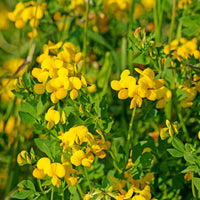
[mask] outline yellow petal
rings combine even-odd
[[[61,183],[60,179],[56,176],[53,176],[51,180],[52,185],[56,186],[58,188],[59,187]]]
[[[60,88],[54,93],[56,93],[56,97],[59,99],[63,99],[67,96],[68,92],[64,87]]]
[[[50,165],[51,162],[49,158],[48,157],[44,157],[40,159],[39,159],[37,163],[37,168],[39,169],[43,169],[43,170]]]
[[[78,91],[76,89],[72,89],[70,92],[70,97],[72,100],[76,99],[78,95]]]
[[[166,103],[165,99],[161,99],[157,102],[156,107],[156,108],[160,109],[165,107]]]
[[[36,93],[40,95],[43,94],[44,94],[45,90],[45,86],[42,84],[35,84],[33,88]]]
[[[127,99],[128,97],[128,90],[127,89],[123,89],[119,91],[118,96],[119,99]]]
[[[53,92],[50,97],[50,98],[52,102],[53,103],[57,103],[59,100],[56,95],[56,92]]]
[[[42,179],[47,175],[45,174],[43,169],[39,169],[37,168],[33,170],[33,176],[38,179]]]
[[[77,166],[81,165],[83,157],[84,159],[85,157],[85,153],[81,150],[77,150],[79,151],[74,152],[70,159],[72,164],[75,164],[73,165]]]
[[[91,84],[93,85],[87,87],[87,91],[90,93],[92,93],[96,92],[96,88],[97,89],[95,84]]]
[[[111,88],[114,90],[119,91],[121,88],[119,81],[115,80],[111,81]]]
[[[130,76],[130,70],[127,69],[125,70],[121,73],[120,78],[123,79],[127,77],[129,74]]]
[[[78,90],[80,89],[82,85],[81,80],[77,77],[71,77],[69,78],[71,85],[72,83],[72,87]]]
[[[66,122],[66,116],[64,111],[62,111],[61,119],[60,120],[62,124],[65,124]]]

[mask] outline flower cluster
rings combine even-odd
[[[39,4],[34,1],[30,1],[28,2],[19,2],[16,6],[13,12],[9,12],[8,15],[9,19],[14,22],[15,22],[15,27],[19,29],[21,29],[25,27],[28,21],[29,21],[30,26],[33,28],[33,31],[28,33],[28,36],[31,37],[37,37],[38,34],[36,28],[39,24],[39,21],[43,16],[46,9],[46,3]]]
[[[185,38],[181,38],[179,42],[177,39],[176,39],[171,42],[170,47],[168,46],[170,45],[165,45],[164,49],[164,53],[166,54],[170,54],[171,50],[173,56],[180,61],[184,58],[184,59],[188,59],[190,56],[194,56],[196,60],[200,58],[200,51],[198,49],[198,42],[197,38],[193,38],[192,40],[188,40]]]
[[[133,184],[132,183],[128,191],[127,192],[124,188],[126,184],[126,180],[124,180],[120,181],[116,180],[112,175],[111,178],[114,182],[114,185],[112,186],[113,190],[119,192],[115,195],[115,199],[118,200],[128,199],[135,200],[141,199],[144,200],[151,200],[151,190],[150,186],[146,183],[144,181],[144,187],[141,189]]]
[[[119,99],[127,99],[128,97],[132,98],[130,106],[130,110],[136,106],[141,107],[143,99],[143,98],[147,98],[149,100],[153,101],[158,100],[157,105],[156,103],[156,108],[163,108],[166,104],[170,100],[172,95],[170,90],[166,87],[164,85],[165,82],[164,79],[160,79],[154,80],[155,76],[155,73],[150,68],[146,68],[143,72],[139,68],[135,68],[135,69],[140,75],[140,77],[138,81],[132,76],[130,74],[130,70],[125,70],[121,73],[120,80],[121,81],[113,80],[111,83],[111,88],[117,91],[119,91],[118,96]]]
[[[50,159],[46,157],[44,157],[39,160],[38,159],[37,166],[38,167],[33,170],[33,176],[38,179],[44,179],[46,176],[47,174],[50,178],[51,176],[51,182],[54,186],[59,187],[61,183],[60,179],[58,178],[63,178],[65,175],[65,169],[63,165],[59,163],[55,162],[56,163],[51,163]]]
[[[13,76],[21,65],[23,64],[24,60],[25,59],[19,58],[14,58],[4,63],[2,68],[0,71],[0,76],[2,77],[1,82],[0,91],[1,101],[4,102],[8,102],[14,99],[15,96],[14,95],[12,91],[13,90],[17,88],[17,79],[15,79]],[[24,72],[24,69],[22,69],[16,74],[16,78],[17,77],[21,76]],[[8,78],[8,76],[11,77],[13,77],[13,78]]]
[[[178,130],[177,128],[178,124],[175,120],[172,125],[169,120],[166,120],[166,125],[167,127],[162,128],[160,131],[160,138],[163,140],[169,137],[173,137],[173,136],[175,133],[178,134]]]
[[[41,68],[34,68],[32,71],[32,75],[40,82],[34,85],[34,91],[38,94],[42,94],[46,91],[51,94],[50,98],[53,103],[57,103],[59,100],[64,99],[67,95],[70,90],[70,97],[72,100],[76,99],[78,95],[78,91],[83,87],[87,87],[87,83],[85,79],[81,74],[77,72],[77,68],[78,64],[82,59],[82,53],[80,52],[77,53],[74,45],[68,42],[66,43],[59,42],[55,44],[49,41],[48,45],[44,45],[43,49],[43,53],[37,58],[37,62],[41,64]],[[62,45],[62,50],[58,51],[61,47]]]
[[[114,15],[117,19],[122,19],[123,17],[126,21],[127,19],[127,11],[130,11],[131,7],[132,0],[105,0],[103,1],[104,5],[104,12],[106,13],[110,13]],[[139,3],[135,3],[133,15],[134,18],[138,18],[143,15],[145,11],[150,11],[154,6],[154,0],[141,0],[141,4]]]
[[[179,0],[178,3],[178,8],[181,9],[185,9],[189,6],[188,5],[192,3],[192,0]]]
[[[81,125],[82,126],[73,127],[68,131],[64,133],[60,133],[60,136],[57,137],[62,141],[61,144],[62,148],[63,146],[63,152],[65,157],[70,159],[69,160],[73,165],[78,166],[82,165],[88,167],[90,167],[94,160],[94,155],[102,159],[107,155],[104,151],[110,148],[110,142],[105,140],[102,133],[98,130],[97,131],[101,137],[101,139],[99,139],[95,136],[91,134],[85,126]]]
[[[61,116],[60,113],[58,111],[54,110],[54,107],[56,106],[53,106],[49,108],[45,116],[46,121],[48,121],[47,125],[47,129],[50,130],[52,127],[60,122],[63,124],[65,124],[66,120],[66,117],[64,112],[63,110]]]
[[[200,78],[196,73],[195,75],[194,73],[193,78],[192,84],[187,83],[182,85],[179,85],[179,89],[183,90],[186,94],[187,96],[185,98],[181,99],[181,103],[180,101],[182,107],[184,108],[191,107],[193,105],[193,101],[196,97],[198,92],[200,92]]]

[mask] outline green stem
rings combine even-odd
[[[128,134],[127,140],[129,145],[130,145],[130,140],[133,139],[134,135],[132,130],[134,117],[135,117],[136,107],[138,106],[135,106],[132,112],[131,121],[130,119]]]
[[[51,196],[51,200],[55,199],[53,198],[54,194],[54,186],[52,187]]]
[[[178,115],[180,122],[181,125],[184,133],[187,138],[188,139],[189,139],[189,135],[186,127],[181,113],[181,112],[180,108],[178,111]]]
[[[194,199],[195,200],[197,199],[196,193],[194,185],[193,178],[194,174],[192,172],[192,183],[191,181],[192,187],[192,192]]]
[[[133,22],[133,15],[135,2],[136,1],[132,0],[131,9],[129,13],[129,17],[128,32],[128,64],[130,69],[132,69],[133,52],[132,48],[131,50],[132,44],[132,43],[129,38],[132,34]]]
[[[155,31],[155,42],[158,43],[160,42],[160,24],[159,20],[158,9],[160,2],[160,0],[156,0],[154,6],[154,17]]]
[[[121,70],[122,72],[125,68],[126,64],[126,60],[127,52],[126,54],[127,46],[127,41],[125,37],[122,38],[121,51]]]
[[[169,46],[169,50],[170,52],[172,38],[173,34],[174,25],[176,12],[176,0],[173,0],[172,15],[172,17],[170,27],[170,33],[168,42]]]
[[[84,193],[83,192],[79,184],[77,182],[76,186],[78,190],[81,197],[83,198]]]
[[[114,163],[113,163],[115,168],[116,168],[119,173],[122,173],[122,170],[118,167],[117,163],[116,158],[113,153],[111,149],[110,151],[108,151],[110,154],[112,158]]]
[[[87,169],[84,165],[85,178],[86,177],[89,187],[91,193],[92,192],[92,188],[90,182],[87,170]]]
[[[83,73],[87,72],[86,71],[87,65],[86,66],[87,51],[87,38],[88,22],[89,6],[89,0],[87,0],[86,3],[86,7],[85,18],[84,31],[84,35],[83,48],[84,64]]]
[[[183,24],[181,20],[180,20],[178,25],[176,39],[179,41],[181,39],[182,35],[182,26]],[[186,12],[186,10],[185,8],[182,14],[182,17],[181,18],[185,16]]]
[[[41,180],[40,179],[36,179],[38,180],[38,184],[41,191],[45,198],[45,199],[49,200],[48,199],[45,192],[44,191],[41,184]]]

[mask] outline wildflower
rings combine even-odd
[[[15,22],[15,27],[19,29],[21,29],[25,27],[28,21],[31,27],[35,28],[39,25],[39,21],[43,16],[44,12],[46,8],[46,3],[38,4],[34,1],[29,1],[31,2],[24,2],[26,3],[20,2],[18,3],[15,8],[13,12],[9,12],[8,14],[8,18],[12,21]],[[37,33],[36,29],[33,29],[33,33],[28,33],[28,36],[31,37],[37,37]]]
[[[90,167],[94,160],[94,155],[102,159],[107,155],[104,151],[110,148],[110,142],[105,140],[102,133],[101,134],[101,139],[95,139],[95,137],[88,131],[87,127],[83,126],[76,126],[78,127],[73,127],[68,131],[64,133],[60,133],[60,136],[57,137],[63,142],[61,142],[61,146],[63,146],[63,151],[64,153],[71,152],[70,155],[70,160],[73,165],[77,166],[81,165],[85,166]],[[84,147],[83,148],[82,144],[85,143]]]
[[[189,182],[190,181],[192,180],[192,173],[189,171],[185,174],[184,179]]]
[[[152,101],[158,100],[158,101],[155,107],[159,109],[164,107],[169,100],[170,102],[171,96],[171,91],[164,86],[165,81],[162,79],[154,80],[155,76],[155,73],[149,68],[147,68],[143,71],[138,68],[134,69],[140,74],[140,78],[136,83],[136,79],[130,75],[130,71],[128,70],[124,70],[121,75],[120,77],[120,81],[114,80],[111,83],[111,88],[117,91],[119,91],[118,94],[118,98],[121,99],[126,99],[129,97],[133,98],[132,99],[130,105],[130,109],[134,108],[136,106],[141,107],[143,100],[141,99],[146,98]]]
[[[173,136],[175,133],[178,134],[178,130],[177,127],[178,123],[176,122],[175,121],[172,125],[169,120],[166,120],[166,123],[167,127],[161,129],[160,132],[160,136],[162,140],[163,140],[170,136],[170,137],[174,137]]]
[[[17,157],[17,163],[21,166],[25,165],[26,164],[32,164],[35,160],[35,156],[31,153],[30,152],[30,156],[27,151],[24,150],[20,152]]]
[[[61,183],[61,182],[59,178],[63,178],[65,175],[65,169],[62,164],[58,163],[51,163],[50,159],[46,157],[44,157],[39,160],[38,160],[37,164],[37,168],[33,170],[33,175],[35,178],[42,179],[47,175],[50,177],[51,177],[51,182],[53,186],[59,187]]]
[[[55,44],[49,41],[47,45],[44,45],[43,49],[43,53],[37,58],[37,62],[41,63],[41,68],[34,68],[32,71],[32,75],[40,82],[35,84],[34,91],[38,94],[42,94],[46,91],[50,94],[50,98],[53,103],[57,103],[58,101],[63,99],[69,94],[70,98],[73,100],[77,98],[79,93],[78,92],[82,87],[86,87],[87,83],[82,75],[78,73],[78,76],[74,75],[77,74],[77,66],[78,62],[82,59],[82,52],[76,52],[76,47],[71,43],[67,42],[65,43],[59,42]],[[63,50],[58,52],[62,45]]]
[[[59,123],[60,119],[60,115],[58,111],[54,110],[54,107],[56,106],[53,106],[49,108],[45,116],[45,118],[48,122],[47,125],[47,129],[49,130],[55,125]]]

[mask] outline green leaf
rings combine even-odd
[[[37,111],[37,116],[38,116],[42,113],[44,112],[45,108],[41,100],[37,103],[36,113]]]
[[[35,191],[31,190],[23,190],[19,191],[17,190],[12,194],[12,198],[21,199],[25,199],[29,197],[31,195],[35,193]]]
[[[27,113],[29,113],[31,116],[36,117],[36,110],[31,104],[27,103],[21,102],[21,111]]]
[[[87,33],[88,37],[93,40],[109,49],[110,50],[112,50],[112,46],[105,40],[103,36],[90,30],[88,30]]]
[[[136,57],[133,61],[133,63],[145,65],[148,65],[150,62],[150,58],[148,56],[141,54],[140,55]]]
[[[192,180],[195,186],[200,193],[200,178],[194,177],[193,176]]]
[[[176,149],[167,149],[168,152],[174,157],[178,158],[183,157],[184,153]]]
[[[22,123],[32,124],[35,123],[35,118],[30,114],[26,112],[19,111],[19,115],[21,119]]]
[[[144,155],[143,153],[140,159],[142,166],[145,168],[149,167],[152,163],[154,158],[153,154],[149,152],[145,152]]]
[[[187,162],[194,163],[195,163],[195,159],[196,160],[193,155],[189,152],[185,151],[184,154],[184,158]]]
[[[184,152],[184,145],[181,140],[176,137],[173,137],[172,141],[172,145],[173,147],[181,152]]]
[[[24,180],[20,182],[17,186],[22,188],[29,189],[35,191],[36,191],[35,188],[34,183],[33,185],[32,181],[28,180]]]
[[[198,173],[200,171],[198,167],[193,165],[189,166],[183,170],[182,169],[181,173],[185,173],[189,171],[192,172]]]
[[[48,140],[43,138],[37,138],[33,140],[35,141],[35,142],[40,151],[44,152],[48,157],[52,159],[51,146],[51,141]]]
[[[133,164],[137,159],[142,153],[144,148],[143,148],[141,144],[137,144],[137,145],[133,147],[132,152],[132,158]]]
[[[105,56],[105,59],[104,64],[101,68],[100,72],[98,73],[97,80],[98,80],[97,83],[98,87],[103,88],[103,89],[106,88],[105,91],[107,88],[107,87],[111,71],[113,63],[112,57],[111,56],[109,52],[107,52]]]
[[[181,89],[177,89],[176,92],[177,100],[180,101],[185,98],[189,96],[188,95],[187,92],[186,92]]]
[[[26,72],[23,74],[23,80],[26,86],[29,87],[31,86],[31,81],[30,74]]]
[[[170,66],[171,58],[170,57],[166,57],[168,58],[166,59],[162,73],[162,77],[164,77],[167,73],[169,69],[167,68]]]

